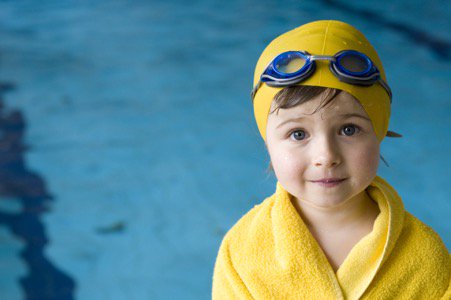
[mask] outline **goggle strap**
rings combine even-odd
[[[286,87],[292,85],[293,85],[302,81],[303,81],[303,77],[297,77],[299,78],[294,78],[287,81],[282,82],[274,81],[270,81],[266,82],[267,85],[271,87]]]
[[[252,103],[253,103],[255,95],[255,94],[260,87],[262,83],[262,82],[260,79],[257,84],[254,87],[251,93],[251,97]]]
[[[380,77],[379,78],[379,82],[384,89],[385,89],[389,96],[390,101],[390,105],[392,102],[392,92],[390,88],[386,82]]]
[[[344,74],[341,73],[335,66],[331,64],[330,67],[331,71],[342,81],[347,83],[359,85],[369,86],[375,83],[376,81],[380,83],[383,88],[384,88],[388,95],[390,100],[390,103],[392,103],[392,93],[390,88],[386,82],[381,78],[379,72],[376,73],[371,76],[365,77],[366,78],[359,77],[355,77],[350,75]],[[373,78],[377,76],[376,80],[371,83],[370,79],[372,79]],[[361,79],[367,80],[367,84]]]
[[[257,91],[261,85],[262,83],[261,79],[262,75],[257,83],[254,87],[251,93],[251,95],[252,103],[253,103],[255,95]],[[270,65],[271,65],[273,61],[270,61],[264,69],[265,70],[267,70]]]

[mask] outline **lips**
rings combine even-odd
[[[312,181],[313,183],[318,185],[324,188],[333,188],[341,185],[342,182],[346,180],[346,178],[323,178],[323,179]]]
[[[311,181],[313,182],[328,183],[332,183],[344,181],[347,178],[322,178],[324,179],[316,180]]]

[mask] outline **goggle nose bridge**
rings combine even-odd
[[[357,51],[349,50],[344,50],[332,56],[326,55],[312,55],[305,51],[296,51],[301,53],[306,57],[305,66],[310,65],[306,70],[308,76],[308,72],[314,71],[314,64],[310,63],[317,60],[330,61],[330,68],[332,72],[339,80],[350,84],[361,85],[371,85],[377,82],[385,89],[389,97],[391,104],[392,102],[392,93],[390,88],[386,82],[380,77],[379,70],[375,69],[376,73],[371,76],[364,78],[344,73],[336,68],[337,59],[342,53],[346,55]],[[279,87],[288,86],[291,84],[297,83],[305,79],[297,75],[293,78],[274,78],[268,75],[270,79],[274,80],[274,83],[265,82],[270,86]],[[252,102],[254,102],[254,97],[258,89],[263,83],[263,75],[271,68],[277,72],[274,64],[279,56],[291,52],[297,52],[295,51],[288,51],[280,55],[270,62],[263,72],[257,84],[252,88],[251,95]],[[373,64],[369,58],[363,55],[371,67]],[[376,78],[378,79],[375,81],[369,79]]]
[[[336,58],[334,56],[320,55],[310,55],[310,60],[314,61],[318,60],[322,60],[336,62]]]

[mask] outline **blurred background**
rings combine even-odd
[[[451,139],[450,132],[451,108],[449,82],[451,75],[451,7],[446,0],[326,1],[201,0],[197,1],[0,1],[0,299],[210,299],[214,261],[223,236],[238,219],[275,190],[275,178],[267,173],[268,157],[254,121],[250,97],[254,66],[265,46],[279,34],[305,23],[320,19],[338,19],[354,25],[364,33],[380,53],[394,96],[390,129],[405,135],[402,139],[384,139],[381,152],[389,165],[380,164],[379,172],[400,194],[408,211],[437,231],[451,250],[450,200]]]

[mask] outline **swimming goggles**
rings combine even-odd
[[[381,78],[379,71],[373,62],[363,53],[353,50],[343,50],[333,56],[321,55],[312,55],[305,51],[288,51],[280,54],[271,61],[264,71],[259,81],[254,87],[250,95],[253,102],[255,94],[262,84],[265,83],[269,86],[274,87],[284,87],[294,85],[306,79],[312,75],[316,67],[315,61],[320,60],[330,61],[329,69],[340,81],[351,84],[365,86],[370,86],[378,82],[386,91],[389,95],[390,103],[392,102],[392,93],[390,88],[386,82]]]

